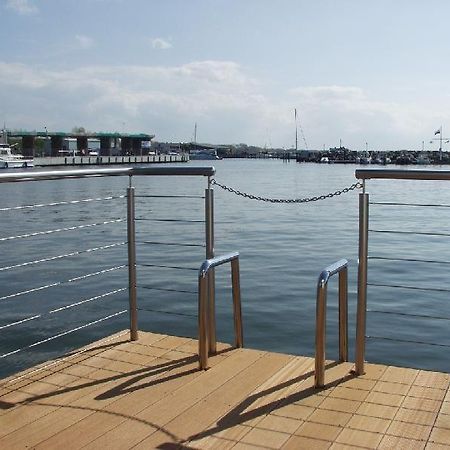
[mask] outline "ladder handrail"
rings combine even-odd
[[[203,262],[199,270],[198,279],[198,303],[199,345],[199,365],[200,369],[208,369],[208,337],[211,332],[211,324],[208,318],[209,306],[208,289],[209,271],[214,268],[229,262],[231,263],[232,289],[234,318],[235,340],[235,346],[239,348],[243,347],[243,334],[241,305],[240,286],[239,261],[239,252],[233,252],[227,254],[208,259]],[[212,311],[213,316],[216,312]],[[213,346],[215,349],[215,341]]]
[[[329,279],[335,274],[339,273],[339,362],[348,361],[348,289],[347,285],[348,275],[348,260],[342,259],[322,270],[319,276],[317,286],[316,315],[316,343],[315,366],[315,380],[314,385],[316,389],[324,386],[325,370],[325,355],[326,333],[326,313],[327,287]]]

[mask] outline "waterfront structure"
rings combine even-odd
[[[99,144],[98,152],[100,156],[125,155],[142,155],[143,149],[142,143],[151,141],[155,136],[151,134],[141,133],[98,132],[71,132],[49,131],[46,127],[44,131],[5,130],[8,137],[13,138],[18,138],[22,140],[22,154],[26,157],[31,157],[35,156],[35,145],[37,138],[45,141],[46,156],[50,156],[54,157],[59,156],[61,151],[67,151],[65,140],[72,139],[76,139],[76,150],[79,155],[86,156],[89,154],[89,140],[96,140]]]
[[[214,251],[212,179],[214,168],[188,168],[126,169],[107,169],[85,172],[81,171],[30,173],[3,176],[3,182],[106,176],[131,178],[127,189],[128,239],[110,245],[127,245],[129,250],[128,266],[115,266],[107,270],[128,269],[130,302],[130,342],[127,332],[116,334],[55,361],[28,370],[1,382],[0,448],[44,447],[57,449],[68,443],[75,448],[187,448],[230,446],[236,444],[275,448],[329,448],[334,441],[338,448],[353,445],[365,448],[426,448],[444,448],[448,443],[450,416],[449,374],[365,363],[364,351],[358,353],[355,372],[351,363],[331,363],[327,367],[323,389],[313,389],[313,358],[253,350],[234,349],[220,343],[211,350],[209,371],[198,370],[197,340],[137,331],[136,282],[134,192],[131,181],[134,176],[193,175],[208,177],[205,201],[206,258]],[[368,193],[360,194],[360,242],[359,263],[363,264],[358,283],[358,298],[366,297],[367,271]],[[359,179],[382,178],[450,179],[449,172],[378,171],[356,173]],[[41,319],[41,315],[31,315],[3,326],[3,331],[10,334],[15,327]],[[49,312],[53,315],[107,297],[97,295]],[[67,280],[66,285],[107,272],[96,267],[96,272]],[[46,261],[40,254],[40,259],[2,269],[7,270],[22,267]],[[74,227],[33,234],[52,236],[63,231],[74,232]],[[202,307],[203,322],[213,323],[214,310],[208,315]],[[16,348],[1,357],[17,356],[23,348]],[[90,321],[87,326],[103,323],[112,316]],[[32,234],[8,237],[8,241],[30,238]],[[208,333],[199,333],[203,342],[213,334],[208,324]],[[215,284],[209,281],[201,286],[204,294]],[[53,255],[51,259],[59,262],[71,254]],[[127,291],[126,286],[106,293],[112,295]],[[92,198],[80,201],[112,201],[108,191],[108,199]],[[128,313],[126,307],[115,303],[121,309],[114,316]],[[358,307],[358,322],[365,325],[366,321]],[[69,334],[58,329],[52,340]],[[165,192],[164,200],[174,196],[175,192]],[[325,271],[330,274],[338,269],[337,265]],[[69,333],[80,331],[83,326],[76,326]],[[39,288],[58,287],[59,282]],[[98,247],[83,251],[91,255]],[[61,203],[79,205],[78,200]],[[24,348],[36,349],[37,342]],[[79,229],[86,235],[85,223]],[[36,207],[55,207],[53,203]],[[361,336],[364,340],[364,328],[360,326]],[[364,366],[358,371],[358,361]],[[15,210],[13,205],[4,212]],[[31,205],[23,205],[28,212]]]

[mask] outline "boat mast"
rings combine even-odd
[[[295,107],[294,111],[295,121],[295,150],[297,153],[298,147],[298,138],[297,121],[297,110]]]
[[[195,121],[194,132],[194,143],[196,143],[197,137],[197,124]]]

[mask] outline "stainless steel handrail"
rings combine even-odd
[[[324,269],[319,276],[317,286],[316,319],[316,343],[315,366],[315,380],[314,385],[316,389],[324,386],[325,368],[326,322],[327,285],[330,278],[337,273],[339,273],[339,361],[343,362],[348,360],[348,290],[347,286],[348,274],[348,260],[342,259]]]
[[[371,179],[400,179],[407,180],[405,179],[416,180],[450,180],[450,170],[411,170],[389,169],[357,169],[355,172],[355,177],[362,180]]]
[[[115,176],[143,176],[147,175],[158,176],[205,176],[210,177],[215,174],[215,167],[152,167],[148,168],[144,167],[140,168],[129,167],[127,168],[86,169],[26,172],[14,173],[0,174],[0,183],[21,182],[28,181],[51,180],[74,178],[102,177]]]
[[[211,323],[209,318],[215,315],[214,308],[210,308],[209,289],[210,277],[208,276],[211,270],[220,265],[231,262],[232,288],[235,338],[235,346],[239,348],[243,347],[243,334],[241,305],[240,286],[239,263],[239,252],[233,252],[220,256],[205,260],[199,269],[198,282],[198,311],[199,333],[199,365],[200,369],[208,369],[208,355],[211,348]],[[213,353],[215,350],[215,331],[214,329],[213,344]],[[208,347],[208,339],[210,344]]]

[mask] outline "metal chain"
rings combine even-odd
[[[286,203],[290,204],[295,203],[306,203],[313,202],[335,197],[363,187],[362,183],[358,181],[350,186],[340,190],[324,195],[317,196],[306,198],[289,199],[285,199],[267,198],[246,193],[217,182],[215,179],[211,179],[211,184],[215,185],[229,192],[242,197],[254,200],[271,203]]]

